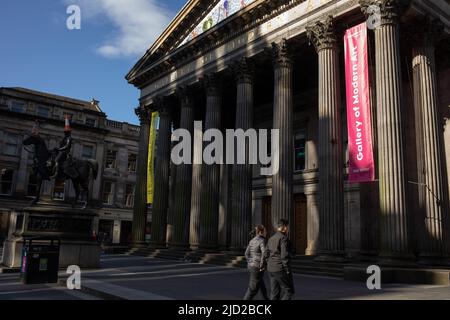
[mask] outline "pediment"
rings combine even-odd
[[[136,74],[162,56],[187,43],[195,38],[233,15],[253,3],[261,0],[189,0],[176,16],[165,30],[133,68],[126,77],[129,81]]]
[[[257,0],[221,0],[216,3],[213,9],[208,12],[204,17],[201,22],[197,24],[181,42],[178,46],[181,46],[192,40],[201,34],[205,32],[221,22],[232,16],[234,14],[243,9]]]
[[[147,51],[143,57],[139,60],[127,75],[126,79],[131,83],[144,72],[163,57],[175,51],[179,48],[191,42],[195,44],[194,40],[211,29],[225,25],[227,20],[236,20],[235,17],[239,17],[240,13],[251,12],[260,13],[259,7],[269,8],[290,2],[290,0],[189,0],[176,16],[165,30]],[[307,12],[308,11],[315,9],[331,1],[332,0],[298,0]]]

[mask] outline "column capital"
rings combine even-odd
[[[336,44],[337,42],[335,30],[333,22],[333,16],[328,16],[325,18],[314,22],[306,27],[307,35],[309,39],[313,44],[317,52],[318,52],[324,49],[329,49],[336,48]]]
[[[203,86],[206,90],[207,95],[210,96],[219,96],[221,92],[222,83],[221,81],[221,77],[216,73],[211,73],[206,75],[200,80]]]
[[[381,25],[394,24],[398,22],[399,12],[409,5],[410,0],[359,0],[360,7],[363,13],[367,18],[375,14],[380,14],[380,20]]]
[[[136,108],[135,109],[135,113],[136,115],[139,119],[141,125],[143,125],[149,123],[151,118],[148,110],[144,107],[138,107]]]
[[[154,111],[158,111],[160,117],[169,116],[170,116],[170,106],[169,97],[166,97],[162,96],[160,97],[156,97],[153,99],[153,103],[154,105],[156,110]]]
[[[233,62],[232,67],[231,67],[237,83],[253,83],[253,74],[254,72],[253,65],[249,59],[245,57],[243,57]]]
[[[193,102],[194,92],[193,88],[188,86],[182,86],[177,88],[175,94],[181,103],[181,108],[186,107],[191,107],[193,106]]]
[[[291,47],[290,46],[286,39],[283,38],[280,42],[273,42],[271,45],[271,53],[273,61],[275,67],[292,67],[293,62],[292,57]]]

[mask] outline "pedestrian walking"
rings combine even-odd
[[[252,300],[256,296],[259,291],[261,291],[262,295],[265,300],[269,300],[266,287],[264,282],[265,262],[264,257],[266,249],[266,228],[262,225],[257,225],[255,228],[255,235],[250,241],[245,252],[245,256],[247,260],[248,270],[250,276],[248,288],[244,298],[244,300]]]
[[[287,220],[282,219],[278,222],[277,231],[269,240],[267,246],[267,250],[265,254],[265,259],[267,259],[267,271],[269,272],[271,288],[271,300],[291,300],[294,293],[295,293],[292,273],[290,264],[291,260],[289,240],[287,236],[289,229],[289,225]]]

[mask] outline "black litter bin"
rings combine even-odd
[[[57,283],[58,281],[59,262],[60,240],[56,238],[45,238],[41,237],[39,238],[30,238],[24,239],[22,253],[21,274],[20,272],[21,279],[24,284],[34,284]]]

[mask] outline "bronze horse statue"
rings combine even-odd
[[[85,192],[86,198],[83,207],[84,210],[89,203],[89,185],[91,174],[92,172],[92,179],[95,180],[98,174],[98,162],[95,160],[82,160],[69,157],[66,161],[70,161],[63,167],[62,175],[58,175],[54,180],[62,181],[71,180],[75,190],[75,197],[72,203],[72,207],[76,206],[82,190]],[[31,205],[35,205],[39,202],[42,182],[51,180],[52,171],[55,166],[56,151],[49,151],[45,142],[39,135],[30,135],[23,140],[23,144],[26,146],[34,145],[33,163],[34,161],[33,169],[36,176],[37,184],[36,196]]]

